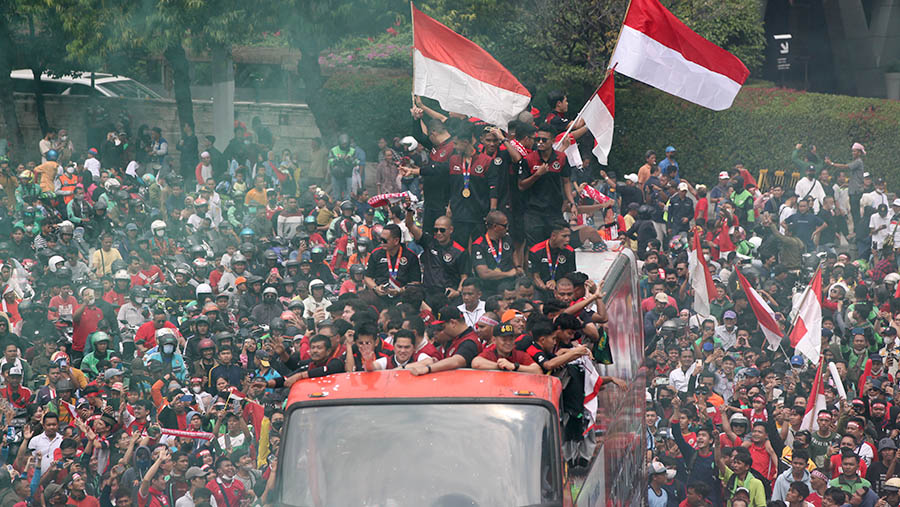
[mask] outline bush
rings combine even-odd
[[[895,147],[900,145],[900,131],[896,122],[900,115],[900,102],[878,99],[819,94],[773,88],[744,87],[729,110],[718,112],[705,109],[639,83],[617,89],[615,131],[609,166],[621,177],[642,165],[645,151],[654,148],[661,160],[665,146],[675,145],[683,176],[692,181],[711,183],[718,172],[741,162],[755,174],[762,168],[793,171],[790,157],[794,144],[817,145],[819,156],[830,156],[835,162],[849,163],[851,143],[860,141],[867,148],[866,169],[887,179],[891,186],[900,186],[900,172],[890,170]],[[408,135],[412,126],[409,118],[411,79],[408,73],[358,69],[337,72],[328,78],[323,93],[331,124],[352,134],[374,158],[376,138]],[[573,104],[569,109],[574,115],[580,108]]]
[[[412,121],[410,116],[412,81],[408,72],[373,71],[366,68],[337,71],[329,76],[323,87],[321,99],[325,106],[327,118],[317,118],[320,128],[347,132],[367,151],[367,160],[377,160],[377,141],[379,137],[386,137],[389,141],[392,137],[410,135],[412,127]]]
[[[900,185],[900,174],[890,170],[895,147],[900,145],[900,132],[897,128],[897,120],[900,116],[900,103],[889,100],[808,93],[784,89],[744,87],[729,110],[718,112],[705,109],[635,82],[627,89],[616,90],[616,122],[610,164],[620,174],[634,172],[643,162],[643,154],[648,149],[655,149],[661,158],[665,146],[676,146],[682,175],[689,180],[708,183],[714,182],[717,171],[730,168],[740,161],[755,174],[762,168],[793,171],[790,157],[794,144],[816,145],[820,156],[828,156],[837,162],[849,162],[851,143],[859,142],[865,145],[868,155],[865,159],[867,170],[885,178],[893,185]]]

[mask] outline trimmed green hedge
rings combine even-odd
[[[755,174],[761,168],[794,170],[789,157],[795,144],[816,145],[820,156],[829,156],[836,162],[849,162],[851,144],[858,141],[865,145],[868,155],[865,159],[867,170],[884,177],[895,185],[900,184],[900,173],[893,170],[890,161],[900,143],[900,102],[878,99],[809,93],[775,88],[744,87],[729,110],[717,112],[700,107],[638,83],[633,83],[626,89],[618,90],[616,96],[616,125],[610,164],[621,173],[635,171],[642,163],[644,150],[655,149],[661,158],[665,146],[676,146],[683,177],[700,182],[714,182],[716,173],[740,161]]]
[[[792,170],[790,155],[795,143],[816,144],[819,154],[844,163],[849,161],[851,144],[858,141],[865,145],[868,155],[865,159],[867,170],[886,178],[891,187],[900,186],[900,171],[892,170],[891,160],[900,144],[900,102],[878,99],[809,93],[775,88],[744,87],[730,110],[716,112],[700,107],[638,83],[616,90],[616,126],[609,166],[620,175],[635,171],[643,162],[643,154],[648,149],[656,150],[661,160],[663,149],[670,144],[676,146],[683,177],[696,182],[714,182],[716,173],[740,161],[755,174],[761,168]],[[351,133],[366,149],[373,149],[378,138],[408,135],[410,126],[409,116],[411,81],[409,74],[359,69],[337,72],[329,77],[323,91],[332,124]],[[574,115],[578,108],[574,105],[570,109]]]

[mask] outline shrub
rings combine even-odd
[[[890,170],[895,147],[900,146],[900,130],[896,127],[900,112],[900,102],[878,99],[819,94],[775,88],[744,87],[729,110],[717,112],[700,107],[638,83],[617,89],[615,131],[609,167],[621,175],[638,170],[647,149],[655,149],[661,158],[665,146],[675,145],[683,177],[696,182],[714,182],[716,173],[740,161],[755,174],[761,168],[793,170],[789,157],[795,144],[816,145],[820,156],[828,156],[837,162],[849,162],[851,143],[860,141],[867,148],[866,169],[886,178],[892,186],[900,185],[900,172]],[[377,138],[408,135],[412,126],[409,115],[411,78],[405,71],[369,70],[364,68],[336,72],[327,79],[322,97],[327,106],[329,124],[354,136],[373,157]],[[569,107],[575,115],[578,107]]]

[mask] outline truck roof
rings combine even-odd
[[[315,401],[409,399],[460,399],[477,401],[484,398],[541,399],[551,403],[557,410],[561,391],[560,381],[553,376],[497,371],[459,369],[416,377],[403,369],[371,372],[342,373],[318,378],[300,380],[292,386],[287,403],[288,407],[296,403],[306,403]]]

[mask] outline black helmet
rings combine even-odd
[[[285,331],[287,326],[283,320],[278,317],[274,317],[270,322],[270,330],[277,330],[283,332]]]
[[[18,308],[19,315],[29,314],[33,309],[33,304],[31,299],[26,299],[19,303]]]
[[[214,337],[216,342],[219,343],[224,340],[229,339],[233,341],[234,339],[234,334],[228,331],[221,331],[217,333],[216,333]]]
[[[294,279],[289,276],[286,276],[282,278],[281,282],[282,286],[294,284],[297,282]]]
[[[129,294],[131,299],[140,304],[144,302],[148,296],[148,291],[146,287],[142,286],[136,286],[131,289]]]
[[[351,203],[349,200],[342,202],[341,207],[340,205],[341,211],[355,211],[355,207],[352,202]]]
[[[249,258],[254,255],[256,251],[256,246],[251,243],[245,243],[247,242],[241,244],[239,250],[245,257]]]
[[[316,263],[320,263],[325,260],[326,254],[325,249],[322,247],[317,245],[311,249],[311,257],[312,261]]]
[[[361,264],[353,264],[352,266],[351,264],[349,271],[351,276],[359,274],[364,274],[366,270],[366,268]]]
[[[114,261],[113,260],[111,267],[111,273],[115,273],[121,270],[127,270],[127,265],[124,260],[118,259]]]
[[[267,260],[272,260],[277,261],[278,258],[277,253],[270,249],[265,251],[264,255],[264,259]]]
[[[640,219],[647,220],[651,218],[653,212],[653,208],[649,205],[644,204],[639,207],[638,211]]]
[[[190,250],[191,256],[194,258],[201,257],[205,257],[207,253],[205,248],[201,245],[194,245]]]
[[[369,238],[365,237],[361,237],[357,239],[357,247],[364,246],[367,250],[371,250],[372,245],[372,241]]]
[[[94,205],[93,209],[96,211],[103,211],[107,210],[107,203],[105,199],[102,199],[97,201]]]
[[[66,266],[63,266],[56,269],[56,276],[59,281],[71,281],[72,277],[72,273],[70,268]]]
[[[209,325],[209,318],[204,314],[202,314],[193,319],[196,326],[196,324],[198,324],[203,323],[207,325]]]

